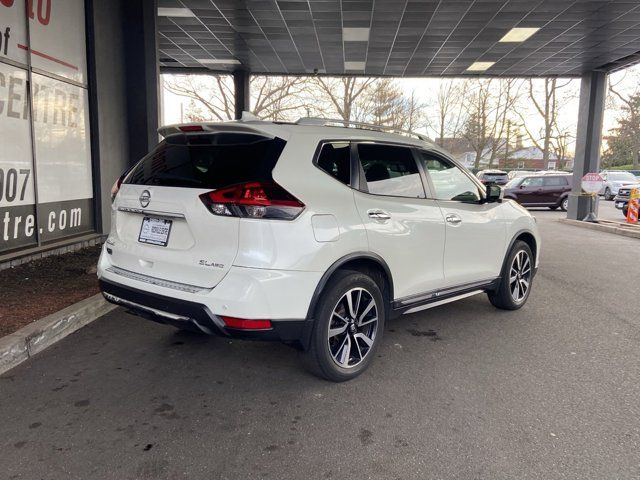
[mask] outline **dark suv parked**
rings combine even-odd
[[[480,170],[476,175],[479,180],[484,184],[489,184],[506,185],[509,181],[507,172],[499,170],[492,169]]]
[[[544,175],[534,175],[515,178],[506,185],[504,192],[504,198],[512,199],[526,207],[548,207],[553,210],[560,208],[565,212],[568,204],[568,195],[571,189],[570,182],[571,176],[566,174],[546,174]]]

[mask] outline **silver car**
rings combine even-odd
[[[605,200],[613,200],[618,193],[620,187],[637,183],[637,178],[632,173],[625,171],[605,171],[600,174],[604,180],[603,186],[599,194],[604,196]]]

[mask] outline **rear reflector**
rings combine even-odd
[[[180,131],[185,132],[193,132],[204,131],[203,127],[199,125],[184,125],[186,126],[182,126],[178,127]]]
[[[283,188],[274,182],[248,182],[213,191],[200,195],[201,200],[213,214],[223,216],[230,216],[246,218],[292,220],[296,218],[306,206]]]
[[[271,329],[272,325],[270,320],[239,319],[241,318],[221,316],[226,326],[230,328],[245,330],[264,330]]]

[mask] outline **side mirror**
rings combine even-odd
[[[486,185],[486,203],[493,203],[502,200],[503,196],[503,189],[499,186],[494,184]]]

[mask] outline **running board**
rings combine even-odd
[[[482,293],[486,290],[475,290],[470,292],[451,297],[441,300],[410,308],[402,313],[407,314],[416,312],[428,309],[445,304],[453,302],[459,300]]]

